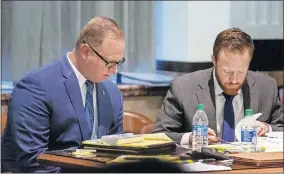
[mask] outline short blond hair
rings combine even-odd
[[[251,57],[253,56],[254,49],[254,45],[250,35],[249,35],[240,29],[238,28],[232,28],[223,31],[218,34],[215,40],[213,48],[213,54],[216,60],[218,59],[219,52],[223,49],[226,50],[243,52],[245,49],[248,49]]]
[[[108,37],[117,38],[123,38],[124,36],[123,32],[115,21],[109,18],[100,16],[98,16],[93,18],[81,29],[80,34],[76,42],[76,48],[79,48],[80,44],[84,41],[93,46],[91,47],[97,48],[102,44],[104,39]]]

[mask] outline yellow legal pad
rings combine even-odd
[[[176,156],[164,155],[146,155],[148,156],[142,155],[122,155],[117,158],[113,160],[107,162],[107,164],[112,163],[121,163],[137,161],[141,160],[150,159],[156,159],[165,161],[169,161],[173,162],[180,161],[180,158]]]
[[[100,139],[83,141],[82,144],[84,149],[94,149],[102,153],[112,153],[124,155],[128,154],[143,155],[169,154],[173,153],[176,148],[176,142],[170,139],[167,135],[163,133],[147,134],[142,134],[136,135],[127,133],[129,134],[124,134],[105,136]]]
[[[163,144],[171,142],[173,142],[166,134],[162,133],[158,133],[154,134],[148,134],[134,135],[126,137],[113,136],[109,138],[106,137],[101,139],[93,140],[87,140],[82,142],[83,145],[97,145],[114,146],[133,147],[147,147],[153,145]]]
[[[240,152],[241,150],[241,146],[238,144],[232,144],[234,143],[230,144],[225,144],[221,143],[223,144],[214,144],[206,146],[206,147],[215,149],[219,151],[220,152],[229,151]]]

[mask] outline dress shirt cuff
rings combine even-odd
[[[182,137],[180,144],[181,145],[189,145],[189,138],[191,134],[191,132],[186,132],[188,133],[185,133]]]
[[[269,132],[272,132],[272,128],[268,123],[267,125],[269,129],[268,133]],[[265,122],[265,124],[266,124],[266,123]]]
[[[268,124],[264,122],[261,122],[268,126],[269,129],[268,132],[272,132],[273,131],[271,126]]]

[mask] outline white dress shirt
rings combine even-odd
[[[223,93],[223,91],[216,79],[216,75],[214,69],[213,69],[214,89],[215,93],[216,113],[216,117],[217,129],[216,136],[219,136],[217,137],[222,138],[222,134],[224,115],[224,105],[226,100],[222,93]],[[235,119],[235,127],[240,120],[244,118],[244,114],[243,95],[241,88],[237,93],[235,97],[233,99],[233,107]],[[182,145],[188,145],[189,143],[189,137],[191,134],[191,132],[188,132],[183,135],[183,136],[180,143]],[[269,132],[273,131],[272,130],[271,126],[268,125],[269,129]]]
[[[67,53],[67,57],[68,61],[70,64],[78,80],[79,85],[81,93],[83,104],[84,108],[85,107],[85,103],[87,88],[85,84],[86,79],[78,70],[75,66],[70,59],[68,55],[70,53]],[[94,85],[93,93],[93,97],[94,113],[94,117],[98,116],[97,115],[97,108],[96,91],[96,86]],[[95,139],[95,129],[94,131],[95,125],[93,128],[91,139]],[[95,123],[95,118],[94,120],[94,125]]]
[[[214,87],[215,94],[216,112],[217,130],[216,135],[221,138],[222,138],[223,123],[224,117],[224,107],[226,100],[223,94],[222,93],[224,92],[217,81],[214,69],[213,68]],[[233,99],[233,106],[235,121],[234,119],[235,127],[239,121],[244,118],[244,113],[243,96],[241,88],[237,93]]]

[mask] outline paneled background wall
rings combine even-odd
[[[253,39],[283,39],[283,1],[231,1],[231,18],[232,26],[238,26],[245,30],[251,35]]]
[[[236,27],[240,28],[251,35],[256,45],[257,56],[253,58],[251,69],[254,71],[260,71],[275,78],[279,86],[283,86],[283,72],[284,68],[283,47],[283,1],[198,1],[176,2],[173,6],[173,2],[162,1],[156,3],[160,10],[160,14],[166,14],[167,18],[161,17],[155,25],[164,26],[160,28],[156,27],[156,36],[165,36],[157,43],[166,43],[159,45],[159,49],[156,50],[157,66],[157,70],[179,73],[189,72],[207,68],[212,66],[210,56],[212,52],[214,40],[219,32],[228,28]],[[179,27],[183,27],[188,30],[184,32]],[[189,15],[180,15],[185,13]]]

